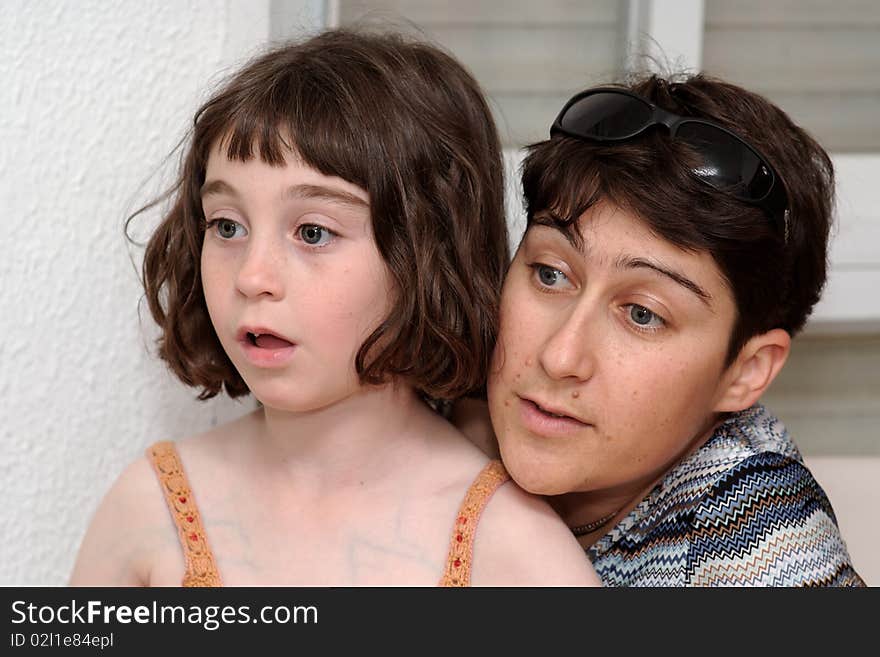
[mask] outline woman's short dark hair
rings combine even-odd
[[[430,399],[448,399],[484,393],[485,378],[496,335],[498,296],[508,261],[508,242],[503,199],[503,172],[499,140],[488,106],[475,80],[456,60],[434,46],[397,35],[332,29],[305,41],[274,48],[243,67],[197,111],[175,187],[162,199],[171,198],[170,209],[147,244],[142,273],[149,309],[160,327],[159,354],[184,383],[201,388],[200,400],[210,398],[224,388],[233,398],[250,392],[224,351],[209,319],[200,277],[200,257],[205,226],[200,195],[210,148],[219,142],[230,159],[245,161],[257,156],[272,166],[282,166],[288,149],[321,173],[342,178],[368,191],[374,239],[397,287],[392,309],[359,349],[355,364],[362,383],[381,384],[393,377],[406,381]]]
[[[529,225],[536,214],[548,212],[569,229],[588,208],[603,199],[631,212],[645,222],[655,234],[683,249],[710,253],[731,288],[738,314],[730,337],[727,358],[729,365],[749,338],[779,327],[793,335],[801,329],[819,298],[826,279],[827,247],[834,207],[834,175],[832,163],[820,145],[781,110],[762,96],[721,80],[700,74],[676,82],[656,75],[641,76],[622,86],[679,115],[709,119],[745,138],[766,157],[786,186],[790,212],[787,242],[763,210],[740,201],[701,182],[690,172],[698,160],[690,146],[657,129],[625,142],[602,144],[561,136],[530,146],[522,176]]]

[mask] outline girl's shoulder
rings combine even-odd
[[[512,480],[508,480],[495,493],[483,512],[474,545],[474,566],[472,580],[474,585],[515,586],[588,586],[601,585],[583,550],[567,526],[544,499],[523,490]]]
[[[70,580],[71,585],[97,586],[178,585],[185,567],[176,527],[169,512],[155,464],[148,454],[158,443],[152,445],[122,470],[99,503],[84,536]],[[196,472],[200,483],[215,480],[218,450],[233,448],[236,421],[169,444],[178,455],[188,474],[191,470]]]
[[[151,584],[154,563],[164,553],[172,553],[176,543],[176,535],[155,478],[152,465],[144,454],[132,462],[120,473],[99,504],[85,533],[70,580],[72,586],[138,586]]]

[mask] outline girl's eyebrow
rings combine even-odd
[[[238,196],[236,189],[228,183],[220,179],[214,179],[216,180],[207,181],[203,184],[200,190],[200,194],[201,198],[211,195],[220,195],[224,194],[234,196]]]
[[[289,187],[284,193],[284,198],[295,199],[310,199],[323,200],[353,207],[358,209],[369,208],[369,203],[356,195],[335,187],[329,186],[309,184],[297,184]],[[200,195],[203,199],[211,195],[223,195],[238,196],[238,192],[232,185],[221,179],[216,179],[205,182],[200,190]]]
[[[298,184],[290,187],[286,190],[285,197],[295,199],[310,199],[323,200],[344,205],[352,206],[357,209],[369,208],[369,203],[358,196],[335,187],[310,184]]]

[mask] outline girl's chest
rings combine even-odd
[[[187,557],[193,562],[209,551],[224,586],[335,586],[436,585],[443,574],[456,510],[454,503],[434,500],[400,503],[377,500],[371,504],[358,500],[346,505],[247,504],[207,503],[201,512],[205,544],[196,546],[198,554],[179,540],[175,550],[167,549],[160,552],[151,577],[154,584],[177,586],[182,581]]]

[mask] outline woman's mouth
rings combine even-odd
[[[535,434],[548,437],[561,436],[568,436],[581,431],[591,425],[581,420],[564,413],[558,408],[549,409],[530,399],[519,397],[519,413],[520,419],[525,428]]]

